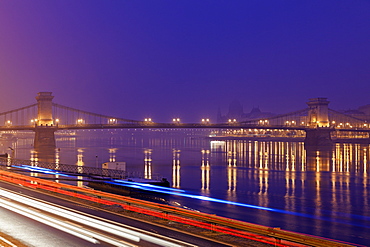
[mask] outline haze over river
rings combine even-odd
[[[169,204],[263,225],[366,245],[370,244],[369,170],[370,144],[336,143],[332,150],[321,151],[317,150],[306,151],[302,142],[288,142],[265,140],[223,140],[209,137],[211,130],[166,130],[162,129],[150,130],[125,129],[125,130],[89,130],[56,134],[57,148],[52,154],[39,154],[33,150],[33,134],[17,134],[15,138],[2,138],[0,152],[10,152],[9,146],[13,148],[15,159],[36,159],[37,157],[64,164],[75,164],[96,167],[107,161],[127,162],[127,171],[139,173],[148,178],[165,177],[170,181],[172,187],[184,189],[188,194],[204,196],[219,199],[224,201],[213,201],[170,195],[154,195],[155,199],[162,198]]]

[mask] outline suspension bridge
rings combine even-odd
[[[354,138],[359,137],[369,140],[370,126],[367,120],[354,117],[328,108],[329,101],[325,98],[316,98],[310,99],[307,103],[308,107],[304,109],[263,119],[258,119],[240,122],[235,119],[230,119],[224,123],[212,123],[207,119],[203,119],[198,123],[181,123],[179,119],[175,119],[170,123],[159,123],[153,122],[150,118],[142,120],[135,120],[112,116],[94,113],[58,104],[53,102],[54,97],[51,92],[39,92],[36,98],[37,103],[16,109],[0,113],[0,131],[15,131],[30,130],[35,132],[35,147],[55,145],[54,131],[63,130],[94,129],[144,128],[197,128],[220,129],[255,129],[303,131],[306,133],[305,138],[305,144],[315,146],[324,146],[331,142],[331,137],[332,133],[338,133],[342,132],[351,133]]]

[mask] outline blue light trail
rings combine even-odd
[[[20,166],[16,165],[12,165],[12,167],[14,167],[31,171],[40,173],[56,175],[68,177],[75,177],[70,175],[69,175],[58,172],[55,171],[50,169],[39,167],[24,165]]]
[[[236,202],[219,199],[205,196],[187,193],[185,190],[165,187],[139,182],[130,181],[117,179],[112,181],[103,181],[106,183],[128,187],[146,191],[178,196],[195,199],[198,200],[207,201],[225,204],[267,211],[297,216],[321,220],[346,224],[363,227],[370,228],[370,226],[361,224],[357,224],[346,221],[346,220],[330,218],[303,213],[288,211],[280,209],[266,207]],[[41,173],[50,174],[69,177],[74,177],[74,176],[61,173],[55,171],[50,169],[39,167],[24,165],[21,166],[13,165],[11,166],[14,167],[28,170]],[[370,217],[359,215],[352,215],[346,214],[345,216],[350,219],[359,219],[365,221],[370,221]]]
[[[142,190],[160,193],[178,196],[200,200],[213,202],[231,205],[268,211],[297,216],[310,218],[314,219],[340,223],[363,227],[370,228],[370,226],[361,224],[356,224],[343,220],[336,219],[303,213],[288,211],[280,209],[266,207],[236,202],[219,199],[205,196],[192,194],[188,193],[184,190],[169,188],[153,185],[143,184],[141,183],[122,180],[112,180],[115,182],[106,181],[106,183],[114,184]],[[363,216],[357,215],[347,215],[348,218],[359,218],[365,220],[370,220],[370,217]]]

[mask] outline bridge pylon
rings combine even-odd
[[[36,124],[38,126],[53,126],[54,123],[52,115],[52,100],[54,97],[51,92],[39,92],[37,97],[36,98],[38,105],[38,114]]]
[[[54,124],[52,112],[52,101],[54,97],[51,92],[39,92],[36,98],[38,105],[38,112],[37,119],[35,122],[35,131],[34,148],[44,148],[48,147],[55,148],[55,138],[54,133],[58,128]]]
[[[309,108],[308,117],[308,123],[310,127],[330,127],[329,116],[329,111],[328,107],[329,101],[325,98],[311,98],[307,104]]]
[[[307,147],[314,147],[316,148],[331,147],[333,143],[331,137],[331,133],[334,129],[330,128],[329,114],[329,110],[328,106],[329,102],[326,98],[311,98],[307,104],[309,107],[308,118],[308,122],[309,128],[304,131],[306,132],[305,145]]]

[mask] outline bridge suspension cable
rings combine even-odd
[[[304,109],[284,114],[280,114],[275,116],[261,119],[256,119],[242,122],[240,123],[253,124],[258,124],[263,123],[260,121],[266,121],[267,124],[268,122],[268,125],[273,125],[278,126],[287,125],[287,123],[291,124],[302,125],[306,125],[307,123],[309,107]]]
[[[331,125],[332,125],[337,128],[345,128],[352,127],[363,128],[363,127],[368,125],[368,122],[365,120],[349,115],[333,110],[329,108],[329,120],[331,121]]]
[[[139,123],[143,121],[127,119],[111,116],[99,114],[78,109],[54,103],[53,102],[53,113],[54,119],[58,119],[58,122],[63,125],[68,124],[82,124],[86,123],[91,124],[106,124],[133,123]]]
[[[33,104],[27,106],[8,111],[0,113],[0,125],[16,125],[21,126],[32,125],[31,121],[37,118],[37,114],[38,110],[37,108],[37,104]]]

